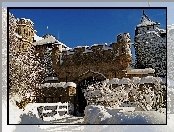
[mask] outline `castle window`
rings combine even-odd
[[[18,29],[16,29],[16,33],[18,33]]]
[[[147,27],[147,30],[149,30],[149,27]]]
[[[39,46],[36,46],[36,49],[39,50]]]
[[[122,53],[125,53],[125,48],[122,48]]]
[[[21,34],[21,30],[19,28],[18,33],[19,34]]]
[[[30,30],[29,32],[29,37],[30,35]]]
[[[25,33],[25,28],[24,30],[24,35]]]

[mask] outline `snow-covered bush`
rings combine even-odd
[[[131,79],[125,78],[120,79],[116,78],[109,80],[111,81],[106,80],[101,82],[98,82],[87,87],[88,88],[84,91],[84,95],[88,105],[101,105],[101,106],[117,108],[125,102],[134,102],[137,106],[139,108],[143,110],[144,111],[149,111],[153,109],[158,110],[161,106],[162,108],[163,98],[163,94],[164,94],[162,90],[163,87],[161,83],[162,81],[161,79],[156,77],[148,76],[149,77],[139,78],[135,78]]]
[[[101,82],[98,82],[95,84],[89,86],[85,91],[84,95],[88,105],[90,104],[101,105],[112,107],[117,107],[123,103],[123,102],[128,100],[128,94],[124,89],[124,87],[120,86],[115,89],[111,90],[109,87],[111,86],[105,81]]]

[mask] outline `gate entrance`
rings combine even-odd
[[[78,107],[76,112],[78,116],[79,113],[79,115],[84,116],[84,112],[86,105],[87,107],[87,102],[84,96],[84,93],[88,86],[89,86],[97,82],[101,81],[103,80],[93,77],[89,77],[87,78],[82,80],[77,86],[77,100],[78,98],[77,103],[78,101]]]

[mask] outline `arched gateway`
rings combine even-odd
[[[92,70],[88,70],[88,71],[79,76],[79,78],[77,80],[77,85],[76,89],[77,93],[76,103],[77,101],[76,108],[76,115],[81,116],[85,115],[84,114],[85,107],[87,106],[87,102],[84,96],[84,93],[88,86],[89,86],[97,82],[105,80],[106,78],[102,73],[96,72]]]

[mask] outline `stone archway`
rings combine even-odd
[[[77,106],[79,107],[76,107],[76,115],[80,114],[78,115],[80,116],[84,116],[84,112],[86,105],[87,107],[87,102],[84,96],[84,92],[86,88],[87,89],[88,86],[100,81],[102,81],[106,79],[106,77],[102,74],[98,72],[95,72],[90,70],[88,71],[83,74],[79,76],[77,84]]]

